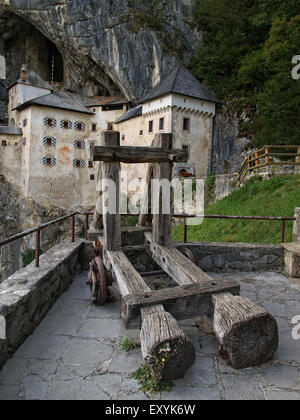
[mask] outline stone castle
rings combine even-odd
[[[6,180],[20,189],[25,198],[31,198],[40,204],[47,203],[65,210],[90,210],[95,206],[96,184],[96,166],[90,159],[90,145],[99,145],[101,132],[108,130],[120,131],[121,146],[151,146],[155,134],[164,132],[173,133],[176,148],[187,148],[189,152],[189,163],[176,167],[178,172],[199,177],[207,176],[211,170],[211,162],[213,131],[217,100],[187,69],[180,65],[158,84],[136,105],[123,96],[100,96],[88,97],[65,90],[61,90],[53,83],[47,82],[26,66],[22,66],[19,78],[8,89],[8,126],[0,126],[0,173],[5,176]],[[147,165],[124,165],[130,177],[145,178]]]

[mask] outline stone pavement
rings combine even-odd
[[[76,277],[69,290],[61,296],[35,331],[0,371],[0,399],[21,400],[57,400],[66,399],[75,400],[90,399],[97,400],[110,399],[141,400],[149,398],[140,391],[138,383],[129,376],[136,370],[142,361],[139,348],[127,353],[119,349],[122,337],[136,335],[137,331],[124,331],[120,317],[120,303],[113,303],[103,307],[92,307],[89,302],[89,290],[85,283],[87,272]],[[275,359],[270,363],[254,368],[237,371],[227,366],[217,355],[215,336],[200,332],[192,320],[181,322],[182,327],[194,343],[197,355],[196,362],[183,378],[175,381],[172,391],[149,397],[157,400],[161,399],[184,400],[193,399],[234,400],[243,399],[258,400],[273,399],[300,400],[300,341],[292,338],[292,318],[296,315],[300,315],[300,283],[278,273],[264,273],[210,274],[214,277],[230,277],[241,281],[241,295],[261,304],[277,318],[280,332],[280,347]]]

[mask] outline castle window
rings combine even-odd
[[[46,166],[55,166],[56,164],[56,158],[52,157],[44,157],[43,160],[43,165]]]
[[[159,121],[159,130],[164,130],[164,118],[160,118]]]
[[[9,144],[8,143],[7,140],[2,140],[2,146],[5,147]]]
[[[56,119],[52,118],[49,118],[45,117],[44,120],[44,126],[47,127],[55,127],[57,126],[57,122]]]
[[[149,121],[149,133],[153,133],[153,120],[151,121]]]
[[[43,140],[43,145],[48,146],[56,146],[56,139],[52,137],[44,137]]]
[[[95,175],[90,175],[90,180],[95,180]]]
[[[93,168],[93,162],[91,161],[89,161],[88,167],[91,168]]]
[[[122,140],[125,140],[125,135],[122,135]]]
[[[64,121],[64,120],[60,122],[60,127],[63,129],[72,129],[72,122],[68,121]]]
[[[144,135],[143,134],[143,130],[140,130],[139,133],[140,136]]]
[[[183,118],[183,130],[188,131],[190,130],[190,119],[188,118]]]
[[[94,123],[92,125],[92,131],[96,131],[97,129],[97,125],[98,124]]]
[[[85,161],[83,160],[78,160],[74,159],[73,162],[73,166],[79,168],[84,168],[85,166]]]
[[[86,129],[86,125],[84,123],[80,122],[75,122],[74,125],[75,130],[80,131],[85,131]]]
[[[108,131],[112,131],[113,129],[113,123],[108,123],[107,125],[107,129]]]
[[[85,149],[86,147],[86,145],[84,141],[79,141],[75,140],[74,143],[74,148],[77,149]]]
[[[25,118],[22,122],[22,126],[25,127],[28,125],[28,120],[26,119]]]

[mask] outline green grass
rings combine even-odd
[[[263,180],[258,176],[251,179],[247,182],[245,186],[235,191],[229,196],[206,208],[205,214],[228,215],[261,216],[284,217],[294,217],[294,208],[300,206],[300,175],[282,175],[273,177],[267,180]],[[192,226],[188,226],[188,241],[191,242],[232,242],[255,243],[281,243],[281,221],[273,221],[237,220],[207,219],[200,225]],[[184,231],[183,223],[174,227],[171,238],[175,241],[183,241]],[[286,229],[285,242],[292,242],[292,236],[293,222],[286,222]]]

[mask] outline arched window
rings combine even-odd
[[[15,127],[15,121],[13,117],[10,121],[10,125],[11,127]]]

